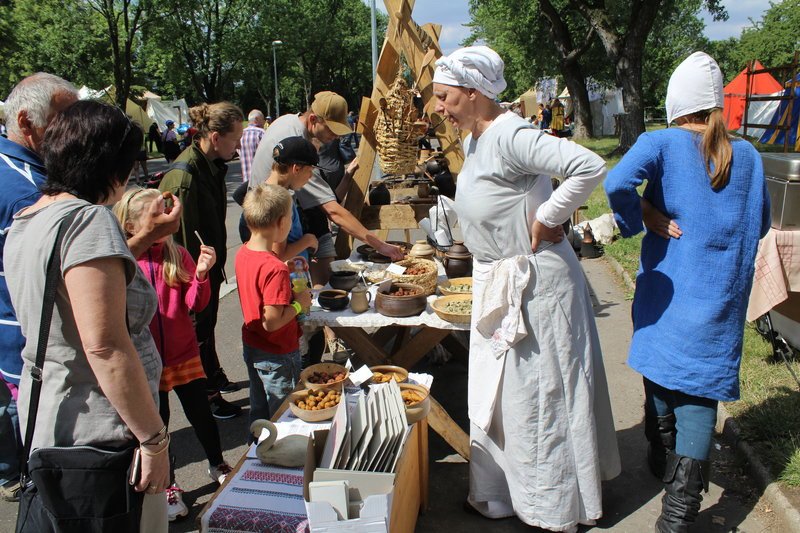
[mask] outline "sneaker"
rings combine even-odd
[[[236,392],[242,388],[238,384],[230,381],[226,376],[224,383],[217,389],[220,393],[225,394]]]
[[[224,462],[214,467],[208,467],[208,473],[211,479],[219,484],[223,484],[228,475],[232,472],[232,468],[226,463]]]
[[[210,399],[212,415],[217,419],[230,419],[239,416],[242,412],[242,408],[227,401],[217,394],[217,395],[211,398]]]
[[[219,369],[213,377],[207,380],[209,392],[219,392],[225,394],[235,392],[240,390],[240,386],[237,384],[229,380],[223,369]]]
[[[170,522],[174,521],[178,518],[187,516],[189,512],[187,507],[182,499],[183,490],[179,487],[178,483],[174,483],[166,489],[168,519]]]
[[[9,482],[4,485],[0,486],[0,498],[7,502],[18,502],[21,490],[20,480],[15,480]]]

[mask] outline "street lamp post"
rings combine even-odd
[[[274,74],[275,96],[275,100],[276,110],[275,118],[280,117],[279,97],[278,78],[277,71],[276,50],[276,46],[279,46],[283,44],[281,40],[273,40],[272,43],[273,58]]]

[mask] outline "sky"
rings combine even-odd
[[[464,26],[470,19],[468,7],[468,0],[417,0],[412,13],[413,18],[419,25],[431,22],[443,25],[440,44],[445,54],[449,54],[460,46],[461,42],[470,34],[469,28]],[[726,7],[730,17],[728,21],[720,22],[714,22],[708,14],[704,12],[703,17],[706,23],[706,35],[713,40],[725,39],[732,36],[737,38],[744,27],[750,26],[750,18],[758,20],[762,17],[763,13],[769,6],[767,0],[723,0],[722,4]],[[386,12],[383,0],[376,0],[376,7],[385,14]]]

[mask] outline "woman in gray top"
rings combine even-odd
[[[103,204],[115,204],[123,193],[144,134],[119,109],[92,101],[81,101],[72,105],[55,118],[45,134],[42,153],[48,176],[41,199],[16,215],[5,246],[5,273],[13,302],[24,336],[29,340],[23,351],[24,365],[20,389],[19,408],[21,427],[26,428],[32,379],[29,372],[35,360],[47,265],[60,222],[75,209],[78,213],[67,229],[60,250],[62,279],[58,285],[42,378],[42,390],[31,448],[88,445],[114,449],[140,443],[142,458],[141,479],[135,489],[146,492],[140,531],[167,531],[165,489],[168,483],[168,436],[157,408],[157,389],[162,366],[148,326],[157,304],[154,290],[138,268],[115,217]]]
[[[469,505],[489,519],[516,515],[526,524],[555,531],[576,531],[578,524],[591,524],[602,515],[601,480],[615,477],[621,469],[598,335],[584,275],[571,246],[563,239],[562,225],[605,176],[605,163],[600,157],[572,142],[547,135],[512,112],[504,112],[494,99],[505,87],[502,59],[491,49],[481,46],[464,48],[438,60],[434,79],[435,111],[447,117],[455,127],[471,132],[464,141],[465,161],[458,178],[455,204],[465,241],[474,256],[473,295],[468,391],[471,448]],[[567,179],[554,193],[550,180],[553,174]]]

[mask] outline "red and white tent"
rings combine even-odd
[[[724,113],[728,130],[736,130],[740,128],[744,113],[747,90],[747,69],[743,69],[724,89]],[[783,87],[768,71],[751,76],[751,95],[770,95],[783,90]],[[760,70],[764,68],[760,62],[754,61],[753,70]]]

